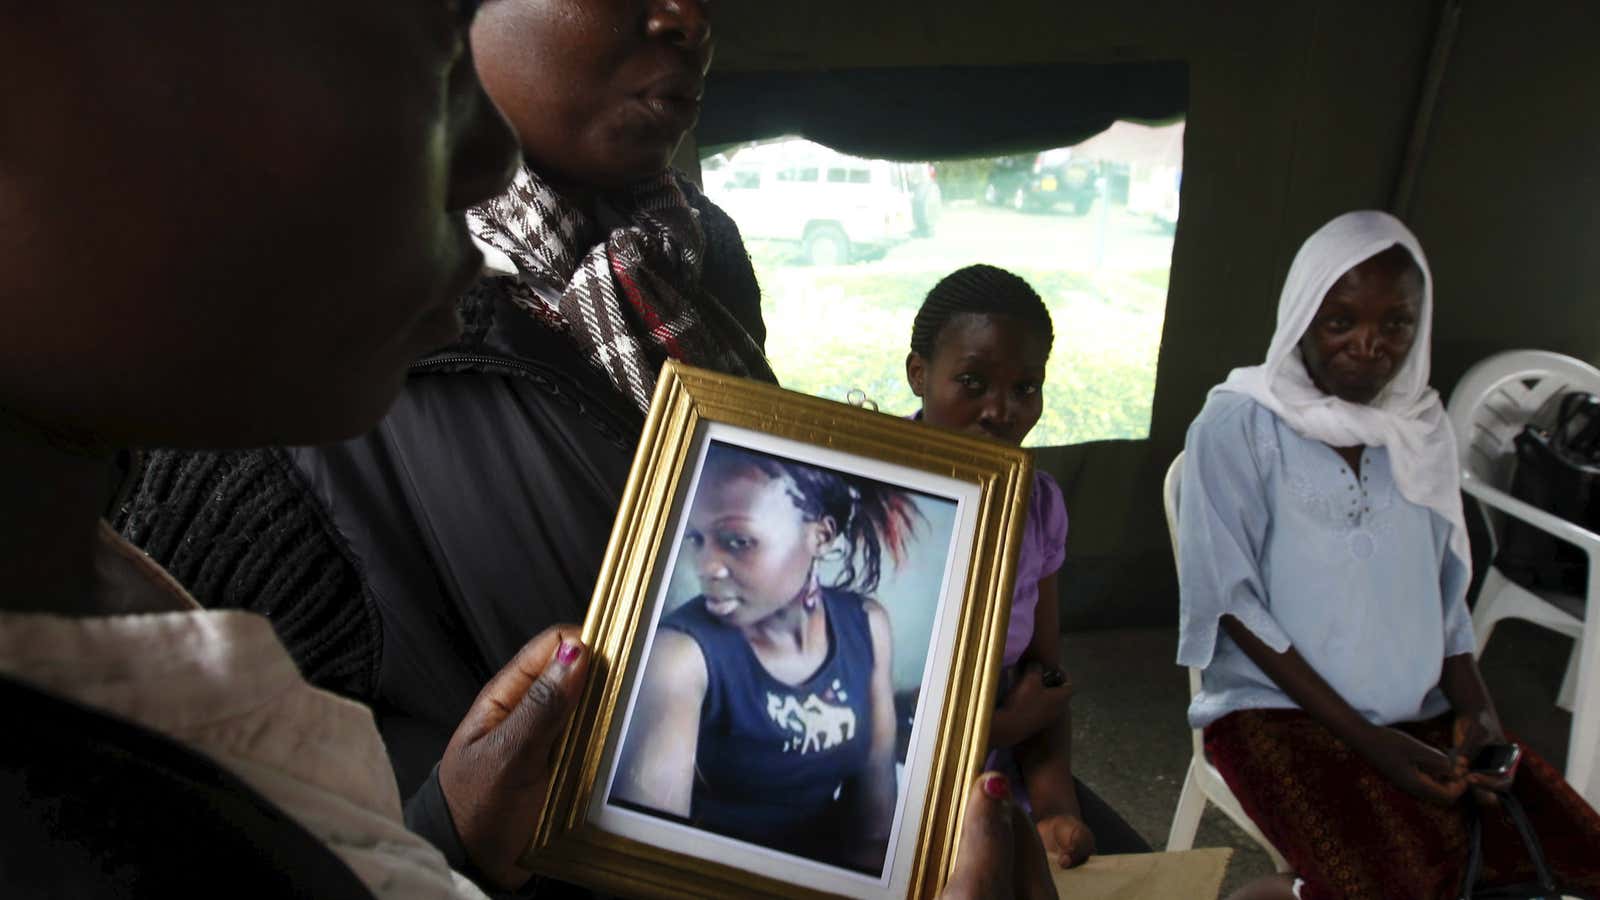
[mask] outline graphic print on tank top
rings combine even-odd
[[[827,617],[829,648],[823,664],[803,682],[792,685],[777,680],[762,666],[743,634],[706,611],[703,597],[697,597],[666,616],[661,626],[685,633],[698,643],[707,664],[707,691],[701,714],[690,819],[696,826],[783,851],[814,858],[830,857],[829,848],[817,846],[820,837],[838,839],[845,822],[832,823],[842,786],[863,771],[868,757],[871,728],[870,684],[874,661],[869,622],[859,594],[823,589],[823,608]]]
[[[767,712],[774,722],[792,735],[783,748],[786,753],[798,752],[802,754],[822,751],[841,746],[854,738],[857,732],[857,717],[854,709],[848,705],[849,696],[840,679],[835,678],[820,696],[813,692],[801,703],[792,691],[767,690]]]

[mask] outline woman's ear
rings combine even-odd
[[[921,398],[924,394],[924,388],[926,376],[926,361],[918,352],[912,351],[907,356],[905,365],[907,380],[915,396]]]
[[[838,537],[838,528],[835,519],[830,516],[825,516],[811,523],[812,555],[816,557],[822,556]]]

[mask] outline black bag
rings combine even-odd
[[[1542,847],[1519,801],[1512,794],[1500,794],[1499,799],[1512,820],[1535,870],[1536,881],[1479,890],[1477,884],[1482,864],[1482,818],[1476,803],[1469,803],[1471,822],[1471,833],[1469,857],[1462,888],[1462,900],[1560,900],[1567,897],[1576,900],[1597,900],[1591,894],[1562,884],[1551,872],[1545,859]]]
[[[1509,494],[1588,530],[1600,532],[1600,398],[1579,391],[1555,397],[1515,438],[1516,460]],[[1587,581],[1587,555],[1581,550],[1513,517],[1507,517],[1504,536],[1494,564],[1509,578],[1527,588],[1584,595]]]

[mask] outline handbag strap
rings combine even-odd
[[[1552,443],[1558,450],[1578,456],[1588,462],[1594,462],[1596,453],[1600,450],[1600,398],[1582,391],[1573,391],[1562,396],[1556,423],[1552,433]],[[1575,419],[1583,419],[1575,434],[1570,427]]]
[[[1561,892],[1548,866],[1542,846],[1520,801],[1510,793],[1502,793],[1498,798],[1514,825],[1534,870],[1538,890],[1552,900],[1561,896]],[[1482,814],[1476,803],[1468,803],[1471,833],[1468,859],[1463,881],[1462,900],[1472,900],[1478,886],[1482,865]]]
[[[1512,819],[1535,871],[1540,888],[1551,893],[1553,897],[1558,895],[1558,886],[1548,866],[1542,846],[1520,801],[1509,793],[1499,795],[1500,801]]]
[[[1468,813],[1470,834],[1468,859],[1462,883],[1462,900],[1472,900],[1476,889],[1482,864],[1482,825],[1481,816],[1476,803],[1470,803]]]
[[[1590,395],[1589,401],[1585,406],[1584,415],[1587,419],[1575,435],[1571,436],[1568,442],[1569,446],[1584,457],[1591,465],[1600,462],[1600,399]]]
[[[1556,424],[1556,431],[1564,431],[1567,425],[1578,411],[1578,407],[1594,399],[1592,395],[1579,391],[1572,391],[1563,395],[1560,402]]]

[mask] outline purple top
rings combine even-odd
[[[1033,634],[1039,582],[1057,572],[1064,562],[1068,521],[1063,496],[1057,483],[1049,474],[1036,468],[1029,511],[1019,552],[1012,606],[1002,664],[1006,669],[1016,664],[1031,642]],[[923,412],[919,410],[906,418],[921,422]]]
[[[1064,500],[1059,486],[1048,473],[1035,469],[1031,502],[1018,556],[1015,587],[1003,661],[1005,667],[1014,666],[1032,641],[1039,583],[1060,569],[1064,560],[1068,521]]]

